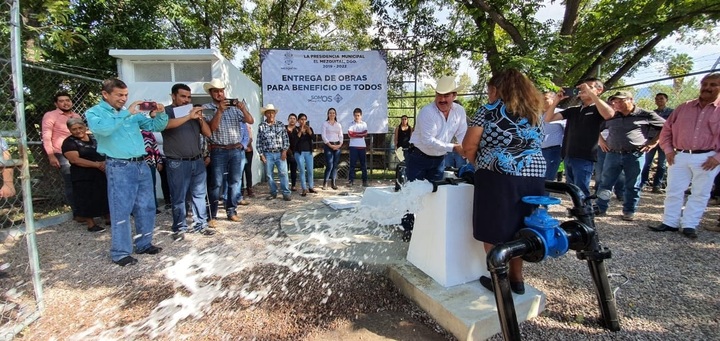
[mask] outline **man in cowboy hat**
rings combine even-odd
[[[408,181],[419,180],[442,180],[445,166],[444,159],[447,152],[455,151],[459,154],[463,155],[461,143],[451,143],[454,136],[457,141],[463,141],[467,128],[467,117],[463,107],[453,102],[457,96],[458,87],[453,76],[444,76],[437,80],[434,102],[427,105],[421,109],[417,117],[414,131],[410,140],[410,146],[406,160],[406,175]]]
[[[657,145],[660,131],[666,121],[656,113],[642,109],[634,104],[632,93],[625,91],[619,91],[608,99],[616,111],[614,117],[602,123],[600,130],[608,129],[607,139],[599,137],[599,145],[602,150],[607,153],[603,165],[602,177],[598,189],[598,197],[597,204],[601,214],[605,213],[608,207],[611,190],[623,171],[625,175],[625,189],[623,197],[623,220],[632,221],[640,201],[641,175],[645,160],[645,153]]]
[[[205,118],[209,125],[212,133],[209,139],[211,180],[209,188],[210,214],[210,226],[214,226],[214,221],[217,217],[218,203],[220,196],[220,191],[223,180],[223,175],[227,173],[228,195],[224,202],[228,219],[235,222],[241,221],[236,212],[237,205],[248,205],[246,201],[242,199],[241,186],[243,169],[246,162],[244,150],[248,143],[249,137],[244,127],[245,123],[254,124],[254,119],[248,110],[244,100],[227,99],[225,95],[225,84],[217,78],[212,81],[203,85],[204,90],[211,96],[212,102],[202,106],[206,109],[213,109],[215,113]]]
[[[278,110],[272,104],[268,104],[260,110],[265,117],[265,121],[261,123],[258,128],[256,144],[260,159],[265,165],[268,181],[270,188],[270,194],[266,199],[271,200],[277,197],[277,187],[273,178],[273,168],[277,165],[278,174],[283,198],[286,202],[291,200],[288,182],[287,152],[289,148],[289,137],[286,129],[283,123],[275,119]]]

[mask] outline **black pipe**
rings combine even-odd
[[[569,211],[577,220],[564,223],[560,226],[568,238],[570,249],[575,250],[579,259],[586,260],[594,283],[603,325],[613,331],[621,330],[617,313],[615,299],[610,287],[604,260],[610,258],[610,250],[601,246],[595,229],[593,208],[590,201],[592,197],[586,198],[577,186],[571,184],[545,181],[546,191],[567,194],[572,198],[573,208]],[[520,340],[521,336],[518,324],[508,276],[509,261],[517,257],[530,257],[539,262],[545,255],[533,255],[544,248],[543,242],[536,234],[523,228],[518,234],[518,239],[508,243],[498,245],[491,249],[487,256],[487,267],[491,274],[501,327],[505,340]]]
[[[522,238],[511,242],[498,245],[491,249],[487,256],[487,267],[491,274],[498,313],[503,334],[506,340],[520,340],[521,338],[508,275],[509,268],[508,264],[511,259],[521,256],[542,246],[542,242],[536,235],[535,238]]]
[[[604,326],[610,330],[615,331],[621,330],[618,317],[615,299],[610,287],[604,260],[610,258],[610,251],[602,246],[599,241],[598,235],[594,231],[595,227],[592,206],[590,202],[576,185],[564,183],[546,181],[545,186],[547,191],[559,193],[566,193],[571,197],[574,207],[571,212],[580,222],[593,230],[585,244],[585,247],[581,250],[576,249],[578,258],[587,261],[591,276],[594,283],[602,320]]]

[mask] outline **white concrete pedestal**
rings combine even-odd
[[[472,211],[474,186],[463,183],[456,185],[439,185],[437,192],[425,194],[422,199],[421,210],[415,212],[415,224],[406,259],[445,288],[477,280],[480,276],[488,273],[486,266],[486,254],[483,248],[483,243],[474,239],[472,233]]]

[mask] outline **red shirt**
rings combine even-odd
[[[666,121],[660,134],[659,142],[662,149],[666,154],[673,152],[678,149],[685,150],[712,150],[716,151],[714,158],[720,162],[720,97],[713,102],[708,104],[702,109],[697,98],[682,104],[675,109]]]

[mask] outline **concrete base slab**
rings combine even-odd
[[[417,304],[437,321],[442,326],[460,340],[485,340],[501,331],[494,295],[479,284],[479,280],[464,284],[446,288],[408,262],[390,265],[388,272],[390,278],[401,292]],[[513,294],[518,323],[536,316],[544,310],[546,301],[545,294],[526,284],[526,293],[522,295]]]

